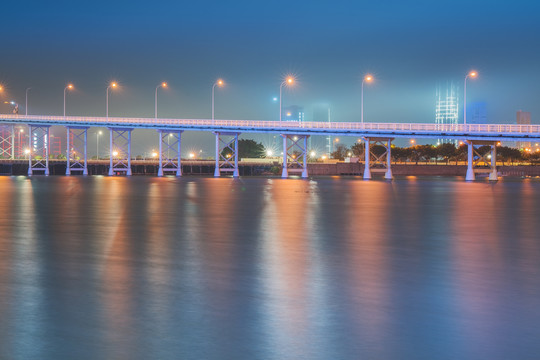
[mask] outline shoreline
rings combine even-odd
[[[443,164],[406,164],[398,163],[392,165],[392,172],[394,176],[465,176],[467,169],[467,165]],[[309,176],[363,176],[364,167],[363,163],[308,163],[308,170]],[[277,175],[281,174],[281,165],[277,163],[269,163],[239,162],[239,176],[254,176]],[[182,160],[182,171],[184,175],[213,175],[215,168],[215,160]],[[540,176],[540,165],[498,165],[497,169],[500,176]],[[27,175],[28,167],[28,160],[0,160],[0,176],[9,176]],[[148,160],[132,160],[132,171],[134,175],[157,175],[158,165],[156,161]],[[108,175],[109,160],[88,160],[88,175]],[[66,160],[49,160],[49,167],[50,175],[65,175],[66,167]]]

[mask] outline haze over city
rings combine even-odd
[[[537,93],[540,87],[540,51],[536,45],[540,26],[540,5],[534,1],[517,1],[510,7],[501,2],[460,0],[451,2],[414,1],[391,1],[380,2],[334,1],[274,1],[270,2],[232,1],[181,2],[95,1],[84,3],[66,1],[42,2],[38,1],[10,2],[3,5],[3,26],[7,32],[2,41],[0,80],[5,89],[2,99],[24,103],[25,89],[29,87],[29,114],[62,114],[62,90],[67,83],[74,83],[75,91],[68,93],[67,114],[103,116],[105,112],[105,89],[112,79],[120,83],[119,90],[111,93],[109,116],[153,117],[155,85],[167,80],[170,88],[159,93],[159,116],[173,118],[211,118],[211,86],[217,78],[223,78],[227,85],[216,92],[215,118],[277,120],[280,106],[273,100],[285,75],[292,74],[298,78],[294,87],[284,89],[283,105],[298,105],[304,108],[305,120],[311,121],[316,107],[330,107],[333,121],[360,121],[360,84],[365,73],[373,73],[376,80],[365,89],[364,117],[366,122],[434,122],[436,87],[453,81],[461,92],[464,77],[471,68],[479,71],[479,77],[468,86],[468,102],[486,101],[489,123],[515,123],[515,110],[531,111],[533,124],[540,113]],[[212,138],[192,132],[185,142],[189,148],[203,142],[211,154]],[[134,150],[140,153],[155,145],[149,135],[135,133],[140,137]],[[11,111],[7,105],[0,104],[3,114]]]

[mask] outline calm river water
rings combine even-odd
[[[0,359],[180,359],[184,360],[251,359],[540,359],[540,179],[504,179],[493,185],[486,182],[467,183],[457,178],[401,178],[390,182],[340,178],[317,178],[309,181],[254,178],[232,179],[131,177],[0,177]]]

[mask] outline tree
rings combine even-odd
[[[240,139],[238,142],[238,155],[239,159],[246,158],[263,158],[265,155],[264,147],[262,144],[250,139]],[[222,155],[226,157],[232,155],[232,151],[228,148],[222,150]],[[234,150],[234,143],[233,141],[232,146]]]
[[[466,144],[462,144],[457,148],[455,156],[456,164],[457,166],[458,161],[467,161],[468,153],[468,145]]]
[[[365,148],[365,144],[363,143],[356,143],[350,147],[352,148],[350,149],[353,155],[359,157],[363,155],[364,153]]]
[[[331,153],[331,157],[335,159],[342,160],[347,156],[348,150],[346,146],[342,144],[338,144],[335,149],[335,151]]]
[[[397,162],[397,161],[406,162],[411,156],[411,152],[412,154],[411,148],[393,147],[391,150],[391,155],[393,160]]]
[[[522,153],[517,149],[505,146],[499,146],[501,147],[497,147],[497,157],[502,161],[503,165],[506,160],[512,164],[517,160],[521,160],[523,157],[522,158]]]
[[[456,148],[454,144],[450,143],[443,143],[436,147],[436,151],[437,155],[438,156],[445,160],[447,165],[448,165],[449,160],[455,156],[456,154]]]

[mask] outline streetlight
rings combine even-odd
[[[68,84],[64,89],[64,119],[66,115],[66,92],[68,89],[71,90],[74,88],[72,84]]]
[[[165,82],[163,82],[157,86],[155,90],[155,120],[157,120],[157,100],[158,88],[162,87],[163,88],[167,88],[168,86],[169,85]]]
[[[475,70],[471,71],[465,76],[464,83],[464,125],[466,125],[466,88],[467,80],[469,77],[472,78],[476,78],[478,75],[477,71],[473,71]]]
[[[281,82],[280,87],[279,99],[280,113],[279,121],[281,122],[282,120],[282,89],[284,85],[291,85],[294,83],[295,79],[295,78],[291,76],[287,76],[286,79]]]
[[[26,88],[25,93],[25,116],[28,116],[28,91],[32,88]]]
[[[96,137],[97,141],[96,146],[96,160],[99,160],[99,137],[102,133],[101,129],[100,131],[96,132]]]
[[[13,110],[13,114],[18,115],[19,109],[19,104],[12,100],[13,101],[4,101],[4,104],[10,104],[14,106]]]
[[[365,75],[362,81],[361,88],[361,121],[362,125],[364,123],[363,118],[363,100],[364,84],[365,82],[370,83],[374,80],[374,77],[372,75],[368,74],[366,75]]]
[[[106,92],[106,117],[108,122],[108,117],[109,117],[108,113],[109,95],[109,89],[112,88],[116,88],[118,86],[116,82],[113,82],[107,87]]]
[[[216,86],[222,87],[223,85],[224,87],[224,81],[221,79],[219,79],[213,84],[212,89],[212,124],[214,124],[214,90]]]

